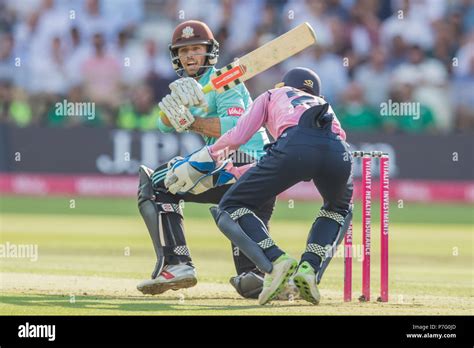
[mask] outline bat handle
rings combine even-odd
[[[166,126],[171,126],[168,119],[163,111],[159,110],[159,115]],[[209,83],[202,87],[202,89],[204,94],[206,94],[212,91],[213,89],[213,87],[211,83]]]
[[[212,91],[213,89],[213,87],[211,83],[209,83],[205,85],[202,89],[204,94],[206,94]]]
[[[161,119],[165,125],[170,126],[172,125],[170,124],[168,119],[164,112],[157,107],[158,111],[158,113]]]

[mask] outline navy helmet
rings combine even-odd
[[[316,96],[320,96],[321,83],[318,75],[313,71],[307,68],[300,67],[296,67],[288,71],[283,77],[282,82],[281,82],[275,86],[277,88],[285,86],[293,87],[299,89]]]

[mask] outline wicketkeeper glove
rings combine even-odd
[[[219,165],[213,160],[207,147],[203,148],[188,156],[181,160],[179,160],[170,166],[164,182],[165,185],[172,194],[181,193],[185,193],[200,194],[214,187],[234,183],[237,179],[224,168],[231,162],[228,160]]]

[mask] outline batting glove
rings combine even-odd
[[[164,97],[160,103],[158,104],[160,109],[164,112],[172,126],[174,127],[176,131],[180,133],[186,131],[194,122],[194,117],[186,106],[180,104],[180,99],[177,97],[169,94]]]
[[[206,98],[202,90],[202,87],[195,79],[187,77],[189,78],[182,78],[175,81],[170,84],[169,87],[172,92],[171,94],[176,101],[180,104],[188,107],[193,106],[207,106]]]

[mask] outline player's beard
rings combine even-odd
[[[205,63],[207,57],[203,55],[204,56],[195,56],[195,58],[187,61],[183,66],[186,74],[188,76],[194,77],[198,74],[201,68],[205,67]],[[193,64],[194,65],[189,65],[190,60]]]
[[[187,66],[185,70],[187,75],[190,76],[195,76],[198,72],[201,67],[200,65],[195,65],[197,66],[191,67]]]

